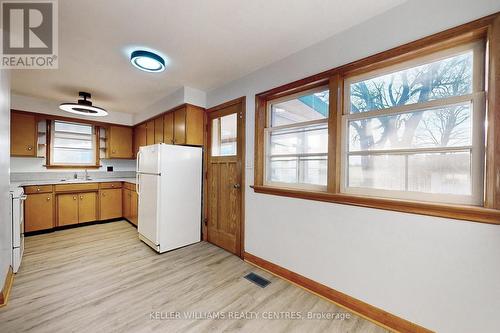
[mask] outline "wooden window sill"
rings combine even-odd
[[[470,206],[446,204],[439,204],[427,202],[420,202],[404,200],[381,198],[361,196],[345,194],[289,189],[266,186],[251,186],[257,194],[258,193],[304,199],[365,207],[378,209],[433,216],[475,222],[494,224],[500,225],[500,210],[490,209],[477,206]]]

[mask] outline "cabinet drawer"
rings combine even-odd
[[[83,184],[67,184],[55,185],[55,191],[58,192],[76,192],[98,190],[98,183],[87,183]]]
[[[128,190],[135,191],[136,189],[136,188],[135,184],[132,183],[124,182],[123,185],[124,183],[123,187]]]
[[[102,183],[99,183],[99,188],[102,189],[106,189],[121,188],[122,186],[122,182],[106,182]]]
[[[25,193],[28,194],[44,193],[48,193],[53,191],[53,186],[51,185],[43,185],[39,186],[26,186],[24,189]]]

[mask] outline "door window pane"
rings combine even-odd
[[[237,155],[237,113],[234,113],[218,118],[212,120],[211,147],[211,156],[232,156]]]

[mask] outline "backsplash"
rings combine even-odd
[[[23,157],[11,157],[10,169],[11,173],[31,173],[35,172],[42,173],[60,173],[62,169],[47,169],[45,166],[45,158]],[[108,166],[113,166],[114,171],[135,171],[136,165],[136,161],[131,159],[101,159],[101,164],[102,166],[98,169],[93,169],[94,172],[99,171],[106,171]],[[67,169],[63,172],[71,172],[71,173],[84,171],[83,168],[69,170]]]
[[[69,180],[74,179],[74,175],[76,174],[78,179],[82,179],[86,176],[84,171],[58,171],[56,172],[11,172],[10,177],[11,182],[17,182],[39,180],[60,180],[64,179]],[[134,178],[136,175],[135,171],[115,171],[111,172],[101,171],[88,171],[89,177],[93,179],[114,178]]]

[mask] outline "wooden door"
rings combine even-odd
[[[133,144],[132,139],[133,135],[132,128],[121,126],[110,126],[108,130],[108,157],[113,158],[133,158]]]
[[[37,125],[35,116],[12,112],[11,115],[11,155],[16,156],[37,156]]]
[[[163,125],[163,117],[159,117],[154,120],[155,144],[156,143],[162,143],[164,142]]]
[[[207,240],[220,247],[239,256],[243,254],[243,205],[242,201],[243,183],[244,143],[244,99],[239,99],[228,104],[208,110],[208,123],[207,190]]]
[[[138,224],[138,196],[136,192],[134,191],[130,191],[131,195],[130,206],[130,222],[137,226]]]
[[[61,194],[57,195],[57,216],[58,226],[64,226],[69,225],[78,224],[78,196],[77,192],[72,194]]]
[[[131,190],[130,190],[124,188],[122,192],[122,197],[123,207],[122,205],[123,211],[123,217],[130,221],[131,211]]]
[[[174,111],[174,143],[177,144],[185,144],[186,142],[186,108],[184,107],[182,108]]]
[[[122,189],[100,189],[100,220],[104,220],[117,218],[122,217]]]
[[[50,229],[54,227],[53,202],[53,193],[44,193],[42,194],[28,194],[25,203],[25,231],[27,232]]]
[[[146,124],[142,124],[135,127],[134,128],[134,147],[135,154],[136,156],[139,150],[139,147],[148,145],[147,144],[147,131]]]
[[[88,193],[82,193],[78,194],[79,200],[78,220],[80,224],[81,223],[89,222],[97,220],[97,192],[90,192]]]
[[[146,143],[147,145],[151,145],[155,143],[155,121],[153,120],[151,120],[146,123]]]
[[[164,115],[163,133],[164,137],[164,142],[168,144],[173,144],[174,142],[174,112],[169,112]]]

